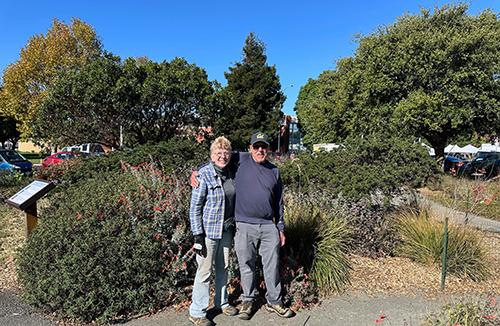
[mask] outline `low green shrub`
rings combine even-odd
[[[99,322],[112,321],[138,313],[146,312],[183,299],[182,286],[192,279],[194,264],[186,264],[192,255],[188,216],[188,205],[190,189],[185,181],[188,176],[166,175],[153,164],[143,164],[139,166],[122,165],[122,172],[104,173],[71,186],[52,197],[50,206],[42,211],[39,223],[18,256],[18,278],[24,290],[24,298],[31,304],[64,317],[68,317],[87,322],[95,320]]]
[[[348,225],[352,231],[352,251],[358,254],[372,257],[392,255],[398,242],[391,215],[395,211],[405,206],[416,206],[414,188],[419,187],[439,175],[437,165],[422,146],[391,136],[372,135],[365,138],[350,138],[340,147],[332,152],[308,153],[300,154],[298,158],[276,163],[280,166],[283,182],[289,190],[324,198],[322,210],[331,207],[342,210]]]
[[[48,169],[42,169],[38,175],[39,178],[72,184],[98,175],[102,173],[120,171],[121,167],[121,162],[126,162],[130,164],[137,165],[146,162],[154,163],[159,165],[165,172],[184,171],[196,166],[207,159],[208,155],[208,150],[205,144],[200,144],[193,140],[181,137],[177,137],[166,141],[153,144],[149,144],[138,146],[133,149],[127,149],[118,151],[114,151],[105,156],[73,160],[68,160],[66,164],[57,165]]]
[[[2,202],[10,197],[20,190],[30,182],[31,182],[32,178],[19,173],[4,170],[0,170],[0,202]]]
[[[344,217],[340,214],[331,214],[335,210],[323,211],[318,205],[318,198],[292,193],[286,195],[285,217],[286,233],[287,239],[285,249],[285,255],[283,255],[285,276],[287,272],[302,286],[294,288],[294,282],[289,283],[288,295],[293,297],[292,301],[304,304],[313,301],[315,286],[320,293],[325,294],[343,292],[349,281],[350,266],[347,254],[351,236],[351,231],[347,226]]]
[[[415,188],[421,186],[439,172],[436,163],[428,154],[423,146],[391,136],[372,135],[365,138],[356,138],[348,139],[343,146],[331,152],[323,152],[311,154],[307,153],[299,155],[297,159],[287,160],[280,165],[281,173],[284,184],[290,188],[304,192],[314,192],[320,189],[343,197],[349,200],[357,201],[362,198],[369,197],[376,193],[389,194],[403,187]]]
[[[453,304],[447,304],[438,312],[428,315],[423,324],[425,326],[446,326],[451,325],[474,326],[495,326],[500,324],[499,309],[497,302],[494,296],[487,298],[481,298],[471,301],[463,301]]]
[[[311,276],[316,282],[320,290],[324,294],[329,294],[344,291],[346,286],[349,282],[349,274],[351,267],[347,257],[350,231],[346,224],[345,220],[336,218],[327,217],[323,217],[319,235],[319,240],[316,245],[316,252],[311,272]]]
[[[438,221],[430,216],[428,211],[423,208],[420,212],[411,211],[403,212],[398,218],[397,228],[402,239],[402,242],[399,248],[399,253],[423,264],[441,264],[441,255],[443,250],[444,236],[444,228],[443,223]],[[482,242],[480,234],[476,231],[459,226],[449,225],[449,231],[447,265],[447,272],[455,275],[459,277],[468,277],[475,281],[480,281],[485,279],[489,276],[488,253]]]

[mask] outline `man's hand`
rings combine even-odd
[[[198,255],[200,255],[205,258],[206,258],[207,254],[207,250],[205,242],[205,236],[202,234],[198,235],[195,235],[194,238],[194,243],[193,247],[195,251]]]
[[[279,231],[280,239],[280,245],[282,248],[285,244],[286,239],[285,235],[283,231]]]
[[[194,170],[193,170],[191,175],[190,178],[190,184],[192,188],[198,188],[199,186],[199,182],[197,178],[199,174],[198,171]]]

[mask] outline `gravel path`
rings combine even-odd
[[[426,197],[420,195],[420,200],[422,204],[426,205],[437,215],[435,216],[444,219],[447,215],[453,223],[460,224],[466,224],[471,225],[479,229],[490,232],[500,233],[500,222],[491,219],[487,219],[471,213],[469,213],[466,220],[464,212],[461,212],[445,206],[433,201]]]

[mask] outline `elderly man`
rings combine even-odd
[[[251,136],[249,153],[242,152],[233,154],[231,162],[236,170],[235,181],[236,198],[235,205],[235,218],[236,224],[235,247],[240,269],[242,293],[242,305],[239,312],[239,319],[249,320],[254,312],[254,302],[258,294],[255,274],[257,253],[261,256],[266,287],[266,309],[285,318],[293,317],[295,313],[283,305],[281,295],[281,282],[279,272],[279,248],[285,244],[283,216],[283,188],[278,168],[267,160],[269,149],[268,136],[261,132],[257,132]],[[192,185],[197,186],[192,177]]]
[[[283,216],[283,188],[278,168],[267,160],[269,148],[268,136],[261,132],[257,132],[251,136],[249,153],[239,153],[235,180],[236,184],[236,193],[235,216],[236,223],[235,246],[239,264],[242,290],[242,304],[239,317],[243,319],[251,319],[254,307],[254,300],[257,295],[257,286],[255,276],[256,258],[257,252],[262,258],[263,271],[267,291],[266,296],[266,310],[277,313],[281,317],[288,318],[293,316],[294,312],[284,306],[281,297],[281,282],[279,272],[279,248],[285,244],[285,240]]]

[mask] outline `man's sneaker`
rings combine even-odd
[[[215,324],[211,321],[205,317],[197,317],[189,316],[189,320],[195,325],[198,326],[214,326]]]
[[[266,310],[270,311],[268,312],[273,312],[277,314],[281,317],[286,318],[290,318],[294,316],[295,316],[295,312],[290,309],[286,307],[282,304],[276,304],[272,305],[268,303],[266,305]]]
[[[227,306],[221,309],[223,314],[229,316],[234,316],[238,315],[239,312],[237,308],[231,305],[227,305]]]
[[[248,320],[251,318],[253,311],[253,301],[243,301],[241,308],[240,308],[238,317],[243,320]]]

